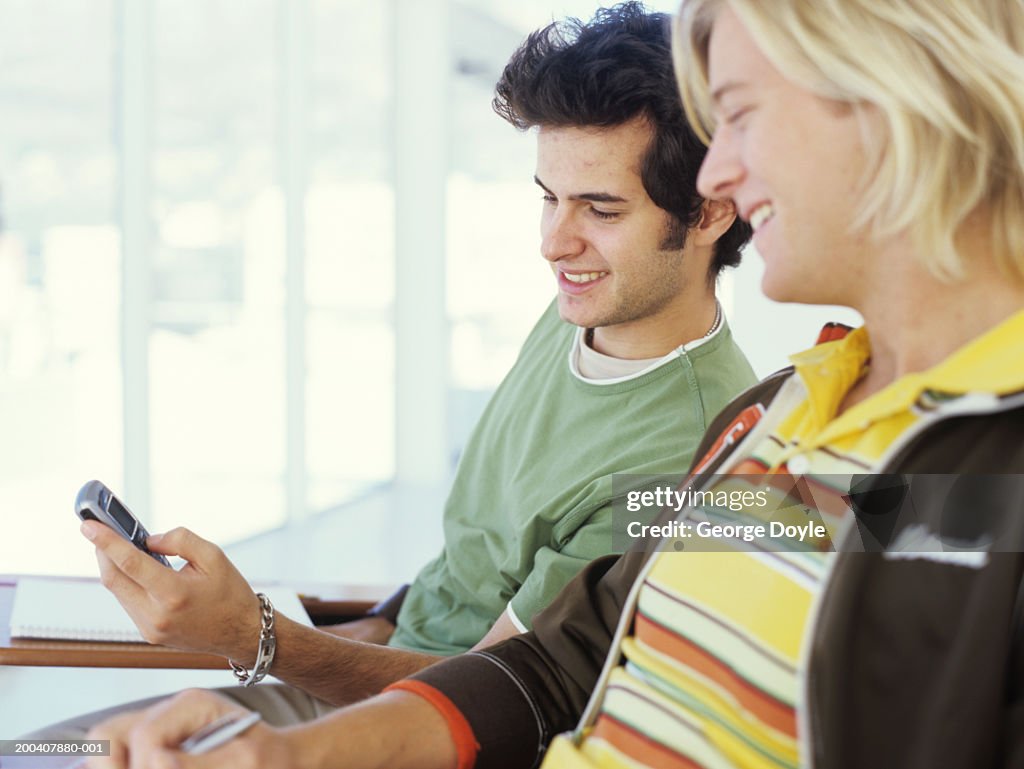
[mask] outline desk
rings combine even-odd
[[[144,644],[110,644],[79,642],[53,642],[10,639],[9,622],[17,580],[17,575],[0,575],[0,739],[12,739],[25,733],[79,714],[150,697],[173,693],[189,687],[213,688],[232,686],[234,679],[223,658]],[[390,586],[340,586],[321,583],[295,585],[302,595],[303,604],[314,620],[325,617],[334,622],[337,618],[360,616],[380,597],[390,594]],[[45,707],[25,705],[45,701]]]
[[[133,643],[102,643],[71,641],[52,641],[10,638],[9,621],[18,579],[16,575],[0,576],[0,665],[14,665],[70,667],[193,669],[224,669],[225,660],[217,655],[187,652],[159,645]],[[340,586],[308,584],[296,587],[304,606],[315,624],[325,624],[362,616],[380,597],[389,594],[388,586]],[[76,578],[60,577],[53,579],[66,580]]]

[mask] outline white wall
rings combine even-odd
[[[815,342],[822,326],[830,320],[857,327],[862,323],[859,314],[847,308],[778,303],[765,298],[760,289],[761,278],[764,270],[763,261],[752,246],[747,248],[741,266],[727,273],[722,282],[720,295],[735,338],[746,354],[758,376],[763,377],[787,365],[789,354],[811,347]]]

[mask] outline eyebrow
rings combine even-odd
[[[605,192],[587,192],[567,196],[569,200],[578,201],[598,202],[609,203],[628,203],[626,198]],[[549,194],[557,198],[545,184],[535,175],[534,180],[536,184]]]

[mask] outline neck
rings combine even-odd
[[[593,329],[591,347],[602,354],[621,359],[648,359],[661,357],[683,345],[703,337],[711,330],[716,320],[717,303],[713,288],[686,302],[665,308],[656,315],[637,320]]]
[[[844,404],[845,409],[906,375],[926,370],[942,362],[957,350],[1001,323],[1024,308],[1024,282],[1000,273],[984,248],[976,248],[967,253],[968,275],[962,282],[945,283],[929,274],[912,255],[889,256],[885,261],[902,267],[873,286],[874,290],[855,307],[863,315],[871,343],[871,365],[868,373],[851,392]]]

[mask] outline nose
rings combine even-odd
[[[568,206],[556,205],[545,207],[541,220],[541,256],[550,262],[556,262],[562,259],[578,255],[584,251],[586,247],[585,241],[581,235],[578,223],[573,212]]]
[[[728,127],[719,127],[713,136],[697,177],[697,190],[702,197],[709,199],[733,198],[737,187],[743,178],[744,172],[734,137]]]

